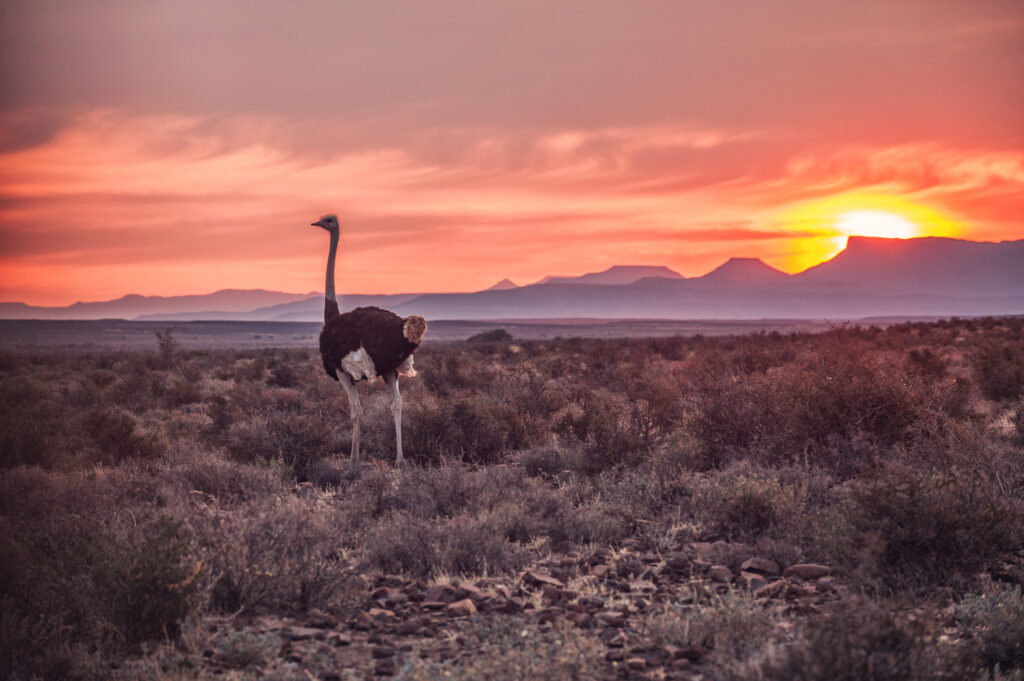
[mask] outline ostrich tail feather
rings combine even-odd
[[[426,321],[422,316],[416,315],[411,315],[404,318],[403,323],[403,335],[410,343],[419,344],[428,327]]]

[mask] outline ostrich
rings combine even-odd
[[[339,239],[339,225],[335,215],[327,215],[310,225],[323,228],[331,234],[326,276],[324,324],[319,337],[319,345],[324,367],[328,375],[339,381],[347,393],[353,425],[351,459],[353,463],[359,459],[359,440],[362,411],[356,386],[359,381],[382,377],[391,394],[391,410],[394,417],[396,437],[396,465],[403,461],[401,418],[403,401],[399,391],[399,375],[414,376],[413,355],[427,328],[426,320],[417,314],[402,318],[392,312],[376,307],[363,307],[341,314],[335,293],[334,274],[336,255]]]

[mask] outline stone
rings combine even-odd
[[[385,676],[391,676],[395,674],[397,670],[397,667],[394,658],[384,658],[376,661],[374,672],[376,675]]]
[[[563,582],[547,574],[533,570],[527,570],[523,576],[522,581],[532,586],[539,587],[537,586],[550,585],[559,588],[565,587]]]
[[[780,571],[778,564],[773,561],[767,559],[756,557],[752,557],[745,561],[741,566],[741,571],[756,572],[768,576],[774,576],[779,575]]]
[[[626,662],[627,667],[632,670],[637,671],[645,671],[647,664],[646,659],[641,657],[632,657],[634,658],[629,658]]]
[[[467,581],[461,581],[458,586],[458,590],[465,593],[464,597],[468,597],[476,601],[480,601],[486,599],[486,594],[478,587],[472,583]]]
[[[780,579],[759,588],[752,593],[755,598],[774,598],[783,594],[789,584],[784,580]]]
[[[706,575],[711,581],[721,583],[730,583],[734,576],[727,566],[719,565],[713,565],[708,571]]]
[[[392,610],[380,608],[371,608],[366,611],[367,616],[372,620],[381,621],[395,618],[395,614]]]
[[[758,573],[748,572],[741,572],[739,581],[741,585],[749,591],[753,592],[767,585],[768,583],[766,579]]]
[[[559,601],[562,597],[562,590],[552,585],[545,585],[542,590],[542,597],[546,600],[553,602]]]
[[[324,638],[324,630],[316,628],[297,626],[284,627],[281,632],[284,637],[293,640],[303,640]]]
[[[834,583],[834,579],[830,576],[826,576],[817,580],[816,587],[817,592],[822,593],[829,593],[835,591],[836,587]]]
[[[371,650],[371,654],[374,659],[378,659],[394,657],[398,651],[393,646],[385,645],[379,645],[373,647]]]
[[[477,608],[471,599],[467,598],[450,604],[445,608],[445,612],[450,616],[456,617],[467,616],[477,613]]]
[[[610,566],[602,564],[596,566],[592,569],[591,574],[596,578],[600,580],[606,578],[609,573],[611,569]]]
[[[810,563],[802,563],[789,566],[783,573],[783,577],[797,577],[803,580],[812,580],[827,576],[831,574],[831,568],[823,565]]]
[[[455,600],[456,591],[455,588],[449,585],[434,585],[427,590],[424,594],[424,601],[431,602],[438,602],[449,603]]]

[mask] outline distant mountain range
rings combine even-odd
[[[431,319],[493,320],[563,318],[738,319],[854,319],[885,316],[962,316],[1024,313],[1024,240],[991,243],[932,237],[901,240],[867,237],[850,237],[847,247],[833,259],[792,276],[753,258],[733,258],[702,277],[688,278],[663,266],[617,266],[576,277],[550,276],[532,285],[518,286],[506,278],[486,290],[470,293],[371,295],[343,295],[340,302],[344,309],[376,304],[403,315],[415,313]],[[291,294],[267,291],[226,290],[202,296],[148,297],[131,295],[108,302],[80,303],[60,308],[35,307],[19,303],[0,303],[0,319],[81,319],[114,318],[149,320],[317,321],[323,318],[322,294]]]

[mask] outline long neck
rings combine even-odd
[[[335,268],[336,256],[339,240],[339,232],[333,229],[330,233],[330,246],[326,272],[325,295],[325,321],[331,317],[338,316],[340,312],[335,290]]]

